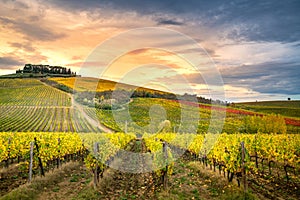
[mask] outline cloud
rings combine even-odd
[[[299,63],[285,62],[271,62],[269,63],[264,63],[253,65],[243,65],[236,67],[230,67],[225,69],[221,69],[221,73],[225,84],[229,84],[233,86],[240,87],[245,87],[250,89],[261,93],[280,94],[295,95],[300,94],[300,87],[299,89],[300,81],[300,74],[299,69],[300,65]]]
[[[171,19],[163,19],[161,18],[156,21],[158,21],[157,24],[160,25],[174,25],[178,26],[185,25],[183,24],[185,23],[181,22]]]
[[[26,43],[11,42],[9,43],[11,47],[14,47],[20,49],[24,49],[25,51],[32,52],[36,51],[36,50],[32,45],[32,44],[28,42]]]
[[[289,42],[298,41],[300,37],[300,14],[298,9],[300,6],[300,1],[295,0],[281,1],[274,1],[270,0],[262,1],[254,1],[250,0],[240,1],[224,1],[220,0],[212,1],[205,1],[191,0],[187,2],[178,0],[168,0],[164,1],[158,0],[147,1],[131,0],[127,1],[119,0],[107,0],[99,1],[91,0],[83,1],[79,0],[67,1],[55,0],[49,2],[58,6],[71,11],[78,10],[86,10],[90,11],[95,8],[110,9],[116,10],[115,12],[133,11],[141,15],[150,15],[154,16],[165,15],[175,15],[178,20],[168,19],[162,19],[157,23],[160,25],[182,25],[180,20],[188,21],[198,27],[199,25],[209,27],[215,31],[221,37],[231,38],[235,40],[264,41],[278,41]]]
[[[50,41],[56,40],[65,37],[66,35],[61,33],[57,33],[53,31],[46,27],[43,27],[41,24],[29,23],[16,19],[12,19],[5,17],[0,17],[0,23],[4,26],[12,29],[26,36],[24,37],[27,38],[31,40]]]
[[[14,0],[13,2],[14,2],[15,9],[19,8],[23,9],[27,9],[31,7],[27,6],[29,5],[23,2]]]
[[[137,49],[127,53],[129,55],[135,55],[144,54],[148,52],[148,51],[152,49],[149,48],[140,48],[142,49]]]
[[[16,69],[17,67],[18,66],[23,65],[23,62],[20,60],[16,58],[10,57],[0,57],[0,68],[3,69]]]
[[[165,76],[158,79],[156,80],[161,81],[166,81],[170,83],[173,83],[182,84],[184,79],[185,83],[194,84],[205,84],[205,80],[203,78],[200,73],[182,74],[177,73],[171,76]]]

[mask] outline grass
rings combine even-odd
[[[300,105],[300,101],[298,100],[295,100],[291,101],[269,101],[253,102],[238,103],[234,104],[238,106],[243,105],[257,106],[274,107],[289,107],[293,108],[298,107],[299,109]]]
[[[235,104],[235,107],[261,113],[268,113],[268,114],[272,113],[279,114],[284,116],[291,117],[300,118],[300,101],[266,101],[262,102],[255,102],[239,103]]]
[[[78,178],[78,174],[73,175],[72,172],[79,169],[80,168],[80,164],[76,162],[69,162],[61,167],[60,169],[55,169],[51,172],[46,173],[46,177],[35,177],[31,183],[27,183],[13,190],[9,193],[0,198],[2,200],[18,200],[20,199],[25,200],[29,200],[43,198],[45,197],[40,197],[43,192],[49,191],[50,193],[52,192],[57,194],[58,193],[63,192],[69,188],[62,187],[61,189],[60,183],[65,181],[65,179],[69,179],[77,182],[79,181],[78,179],[74,179],[74,177]],[[72,195],[77,195],[78,189],[76,189],[72,191],[72,187],[70,192],[74,194]]]
[[[127,127],[128,132],[142,133],[145,132],[156,132],[153,124],[157,129],[159,123],[165,119],[169,120],[171,123],[171,131],[176,132],[180,129],[187,133],[191,126],[197,126],[197,133],[205,133],[210,125],[211,115],[211,111],[208,109],[194,107],[186,105],[182,106],[177,102],[164,99],[154,98],[135,98],[122,110],[114,110],[116,111],[96,109],[97,116],[101,123],[110,128],[117,131],[124,131],[125,123],[127,120],[128,128]],[[231,133],[235,133],[240,132],[243,128],[245,115],[236,114],[234,113],[227,113],[222,130],[222,132]],[[288,125],[287,127],[288,133],[300,133],[300,127]],[[188,120],[184,122],[181,119],[183,112],[189,113]],[[287,108],[286,113],[294,109],[300,114],[300,109],[294,108]],[[95,108],[86,108],[86,112],[90,112]],[[268,108],[271,113],[272,107]],[[186,118],[184,114],[183,119]],[[213,111],[217,113],[219,111]]]
[[[175,169],[181,171],[181,173],[177,173],[172,175],[169,180],[169,185],[168,190],[157,193],[157,199],[177,200],[178,199],[182,200],[191,199],[234,199],[238,200],[251,199],[258,199],[250,191],[245,194],[242,189],[237,187],[237,184],[233,183],[229,183],[224,177],[220,176],[216,173],[203,167],[202,163],[196,162],[190,162],[183,159],[179,159],[175,164]]]
[[[91,187],[90,186],[85,188],[83,189],[85,190],[80,191],[78,195],[75,197],[71,199],[78,200],[90,200],[101,199],[101,195]]]

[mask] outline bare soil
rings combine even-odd
[[[1,196],[9,192],[15,188],[19,187],[21,185],[26,183],[28,179],[27,180],[27,175],[23,173],[20,173],[19,170],[18,164],[13,164],[8,167],[9,168],[2,167],[4,168],[0,169],[0,196]]]

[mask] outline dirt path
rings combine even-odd
[[[72,100],[72,107],[78,110],[79,110],[79,111],[83,116],[92,126],[97,127],[102,131],[107,133],[111,133],[115,131],[107,127],[102,124],[101,124],[99,120],[96,120],[89,116],[84,110],[83,106],[75,101],[72,95],[70,95]]]
[[[71,199],[76,198],[78,194],[82,189],[88,185],[91,179],[91,175],[90,174],[83,165],[76,162],[72,163],[72,162],[67,164],[67,167],[64,168],[60,170],[60,177],[58,178],[57,174],[54,174],[55,177],[52,181],[51,174],[46,177],[45,177],[49,183],[48,185],[43,188],[37,198],[39,200],[43,200],[48,199],[46,200]]]
[[[71,107],[75,109],[79,110],[79,111],[86,120],[93,126],[98,128],[102,131],[107,133],[111,133],[115,131],[107,127],[102,124],[101,124],[99,120],[96,120],[89,116],[84,110],[84,106],[76,102],[72,94],[65,92],[71,99],[72,104]],[[41,81],[42,83],[48,87],[53,87],[43,82]],[[54,87],[53,88],[60,91],[60,92],[62,91]]]
[[[155,181],[152,172],[148,169],[149,164],[144,156],[140,156],[136,154],[136,156],[132,156],[131,154],[125,153],[124,154],[115,159],[112,164],[113,167],[106,171],[103,177],[100,181],[99,188],[99,192],[101,196],[101,199],[154,199],[155,191],[157,192],[159,188],[155,185]],[[134,153],[142,153],[146,153],[146,147],[142,141],[137,140],[132,143],[130,151]],[[122,170],[122,171],[114,169],[113,168],[118,168]],[[149,171],[145,173],[140,173],[138,172]],[[134,171],[139,173],[132,173],[130,173]]]

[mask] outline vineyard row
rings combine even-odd
[[[9,132],[57,132],[101,132],[98,128],[91,125],[80,113],[77,109],[66,107],[33,107],[5,106],[1,106],[0,121],[0,131],[4,132],[8,131]]]

